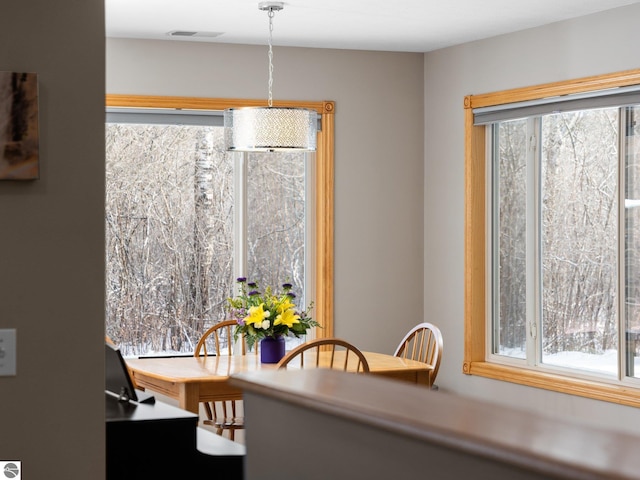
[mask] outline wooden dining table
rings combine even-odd
[[[277,368],[276,364],[263,364],[255,353],[246,355],[229,355],[193,357],[153,357],[127,358],[126,362],[136,387],[158,393],[177,400],[180,407],[191,412],[198,413],[199,403],[209,401],[242,399],[242,391],[228,382],[231,376],[241,373],[273,370]],[[426,386],[430,384],[431,367],[425,363],[374,352],[363,352],[370,368],[370,374]],[[294,364],[286,367],[290,369],[297,368]]]

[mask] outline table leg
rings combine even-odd
[[[420,371],[416,372],[416,384],[421,385],[423,385],[429,387],[431,384],[431,370],[427,370],[429,371]]]
[[[199,414],[199,384],[195,383],[183,383],[179,385],[179,395],[178,399],[180,408],[184,409],[193,413]]]

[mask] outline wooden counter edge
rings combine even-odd
[[[549,475],[553,478],[594,479],[633,479],[640,470],[640,436],[586,426],[570,421],[524,411],[443,392],[435,392],[422,387],[368,375],[358,375],[323,369],[311,369],[303,371],[275,371],[239,374],[231,378],[231,383],[246,393],[252,393],[388,431],[403,436]],[[590,439],[585,444],[577,439]]]

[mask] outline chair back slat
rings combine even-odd
[[[282,369],[285,368],[295,359],[299,360],[300,368],[305,368],[305,357],[309,354],[313,355],[315,352],[315,368],[322,368],[339,369],[345,371],[354,371],[352,367],[355,363],[355,373],[362,373],[369,372],[369,366],[367,360],[359,349],[344,340],[333,338],[313,340],[302,344],[290,351],[278,364],[278,368]],[[350,361],[355,354],[357,362]]]
[[[227,320],[216,324],[209,328],[201,337],[194,351],[195,356],[205,355],[205,357],[209,355],[209,350],[208,346],[213,348],[214,355],[219,355],[223,352],[228,355],[234,355],[234,330],[237,323],[235,320]],[[239,342],[239,354],[244,355],[247,353],[246,337],[242,336]],[[255,343],[252,353],[257,353],[259,344]]]
[[[431,379],[431,386],[435,380],[442,356],[443,344],[442,336],[438,327],[430,323],[425,322],[417,325],[408,332],[398,346],[394,355],[398,357],[422,362],[432,366]]]

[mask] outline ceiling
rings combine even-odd
[[[289,0],[284,3],[284,9],[276,13],[273,22],[273,45],[324,48],[416,52],[425,52],[458,44],[534,27],[640,2],[640,0],[360,0]],[[257,7],[260,0],[105,0],[107,37],[117,37],[266,45],[268,37],[268,15]],[[179,36],[168,32],[183,32]]]

